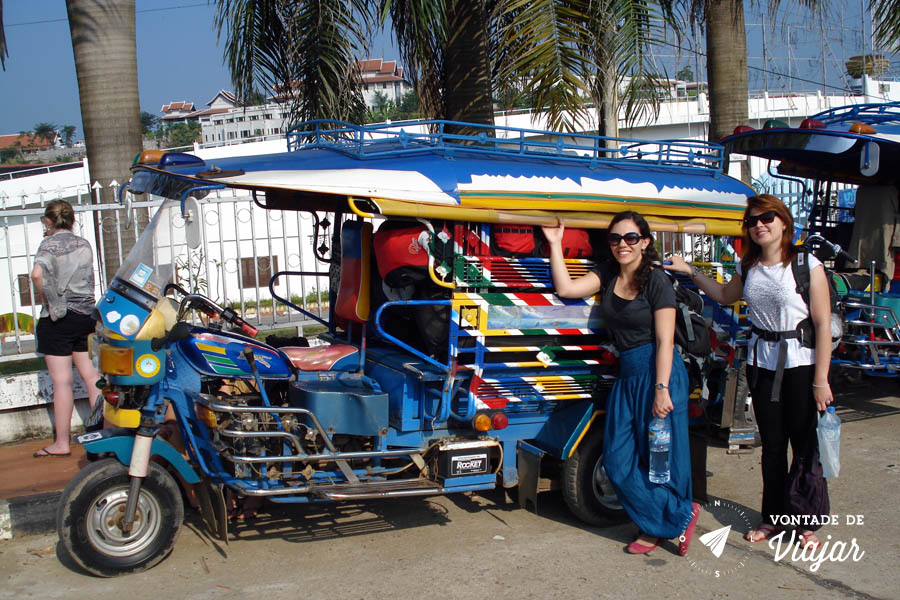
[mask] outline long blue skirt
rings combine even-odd
[[[649,482],[649,447],[648,430],[655,393],[655,344],[651,343],[622,352],[620,356],[620,373],[607,402],[603,461],[606,472],[622,505],[643,534],[666,539],[678,537],[684,531],[692,516],[691,497],[692,497],[690,455],[688,433],[688,377],[681,357],[674,353],[669,387],[674,409],[670,414],[671,440],[669,461],[670,481],[662,485]]]

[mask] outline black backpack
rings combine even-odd
[[[802,298],[809,312],[810,310],[810,270],[808,266],[808,252],[800,251],[792,261],[791,266],[796,285],[796,291]],[[831,312],[831,322],[832,344],[834,349],[842,337],[844,328],[843,317],[840,306],[840,299],[830,272],[826,269],[825,274],[829,289],[829,300]],[[812,318],[809,316],[798,324],[797,328],[800,335],[799,340],[804,347],[815,348],[815,328]]]
[[[706,356],[712,352],[710,331],[705,319],[702,315],[703,301],[699,293],[684,286],[678,280],[673,278],[673,285],[676,297],[676,306],[675,343],[685,353],[697,356]]]

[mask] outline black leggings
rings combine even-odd
[[[794,453],[804,452],[812,444],[818,444],[816,433],[817,413],[812,387],[815,367],[811,365],[797,367],[784,370],[779,403],[770,401],[775,371],[759,368],[755,384],[751,386],[752,401],[762,443],[762,471],[763,483],[762,514],[764,523],[774,524],[772,516],[790,514],[786,502],[786,493],[789,471],[787,457],[788,441]]]

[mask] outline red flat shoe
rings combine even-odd
[[[679,544],[679,555],[683,557],[687,554],[698,519],[701,511],[701,506],[697,503],[692,503],[692,518],[680,539]]]
[[[628,545],[625,551],[630,554],[646,554],[657,548],[660,541],[658,537],[655,544],[649,546],[639,543],[637,540]]]

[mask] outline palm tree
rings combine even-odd
[[[710,113],[709,139],[716,142],[723,137],[731,134],[736,126],[746,124],[749,118],[748,105],[749,89],[748,78],[746,37],[743,0],[695,0],[704,4],[702,14],[696,9],[691,12],[697,19],[704,18],[706,35],[707,73]]]
[[[655,104],[655,85],[646,52],[663,22],[680,31],[670,6],[642,0],[503,0],[498,8],[501,15],[499,74],[502,88],[516,81],[524,81],[522,93],[533,95],[535,106],[546,109],[550,126],[556,129],[574,130],[576,121],[588,115],[587,100],[593,101],[598,109],[600,133],[611,137],[617,135],[618,110],[624,102],[629,120],[639,115],[642,107]],[[618,90],[627,76],[629,81],[624,98],[618,98]]]
[[[46,122],[42,122],[35,125],[33,132],[35,138],[42,139],[49,144],[55,142],[56,138],[58,134],[57,129],[57,125]]]
[[[62,128],[62,134],[63,142],[66,147],[71,147],[73,142],[73,138],[76,132],[76,127],[73,125],[67,125]]]
[[[114,180],[121,184],[128,180],[133,159],[142,149],[141,126],[138,91],[135,29],[135,0],[66,0],[79,92],[84,133],[91,181],[98,182],[101,187],[101,203],[116,202],[110,183]],[[115,227],[102,227],[101,223],[106,219],[115,220],[115,214],[105,210],[95,224],[98,239],[102,239],[104,251],[103,262],[108,281],[119,268],[119,250]],[[121,249],[123,256],[129,247]]]
[[[328,118],[362,122],[366,113],[360,90],[361,85],[355,57],[362,53],[366,41],[364,33],[372,24],[373,6],[365,0],[346,0],[330,2],[320,2],[313,0],[217,0],[218,6],[215,22],[220,38],[225,37],[225,54],[236,96],[244,103],[261,90],[271,91],[290,102],[290,122],[319,118]]]

